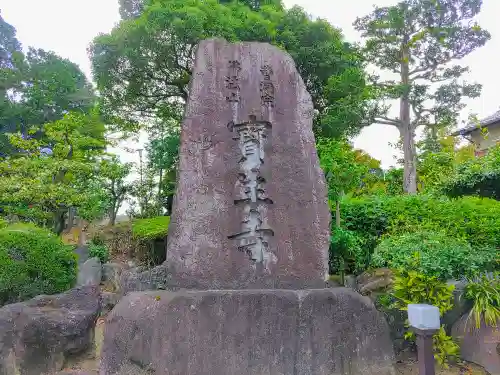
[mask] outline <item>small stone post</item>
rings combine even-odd
[[[419,375],[435,375],[435,361],[433,353],[433,336],[440,328],[440,316],[439,309],[435,306],[424,304],[408,304],[408,317],[412,331],[416,334],[417,340],[418,359],[419,365]]]

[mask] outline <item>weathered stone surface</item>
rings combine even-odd
[[[81,286],[100,285],[102,278],[102,265],[99,258],[91,258],[84,263],[79,266],[77,278],[77,285]]]
[[[448,281],[448,285],[454,285],[455,288],[453,292],[453,308],[443,315],[442,324],[444,324],[448,333],[449,335],[453,326],[464,314],[468,313],[471,309],[473,304],[471,300],[465,298],[465,290],[467,285],[467,281],[460,281],[452,280]]]
[[[178,183],[169,230],[167,264],[176,287],[199,289],[283,288],[294,289],[324,287],[328,267],[327,252],[329,244],[330,220],[324,177],[319,165],[312,128],[313,107],[311,99],[291,57],[279,49],[268,44],[254,43],[230,44],[223,40],[202,41],[198,48],[184,122],[182,126]]]
[[[119,291],[120,287],[120,282],[123,271],[123,266],[119,264],[115,263],[106,263],[102,265],[102,281],[107,287],[111,288],[113,292]]]
[[[460,351],[462,359],[480,365],[491,374],[500,374],[500,322],[498,322],[498,327],[489,327],[485,325],[484,321],[481,322],[481,327],[479,330],[475,328],[475,324],[472,319],[468,321],[468,314],[462,317],[453,327],[452,331],[452,335],[456,341],[460,343]]]
[[[260,290],[152,292],[132,293],[125,297],[108,316],[105,329],[100,375],[124,374],[126,369],[134,368],[159,375],[183,374],[196,375],[232,375],[236,374],[255,375],[333,375],[384,375],[393,374],[392,361],[392,349],[386,323],[370,301],[349,289],[337,288],[317,290]]]
[[[123,272],[120,279],[120,288],[119,290],[120,294],[124,295],[130,292],[138,291],[161,290],[165,290],[170,285],[169,289],[173,289],[171,286],[175,283],[171,281],[171,276],[166,266],[162,265],[142,272],[136,272],[133,270]]]
[[[52,374],[62,369],[66,357],[84,352],[90,348],[92,344],[94,327],[99,313],[100,305],[100,298],[98,286],[88,286],[74,289],[62,294],[49,296],[40,296],[25,302],[5,306],[0,309],[0,375],[29,375]]]
[[[361,294],[369,296],[384,292],[392,285],[394,276],[393,277],[393,272],[389,269],[384,268],[380,268],[364,272],[364,273],[357,277],[357,281],[358,289]]]
[[[102,302],[101,315],[103,315],[107,313],[113,309],[118,303],[121,297],[122,296],[118,293],[110,292],[102,292],[101,295]]]

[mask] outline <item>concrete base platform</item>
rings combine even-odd
[[[105,328],[100,375],[137,375],[141,374],[170,375],[393,375],[393,351],[386,322],[376,310],[370,300],[349,289],[337,288],[312,290],[232,290],[171,292],[167,291],[141,292],[128,294],[112,311],[108,317]]]

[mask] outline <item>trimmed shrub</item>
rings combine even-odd
[[[334,228],[332,231],[329,253],[329,270],[330,274],[358,274],[365,270],[369,262],[369,259],[364,248],[363,238],[358,233],[341,228]]]
[[[99,258],[100,262],[103,264],[108,262],[109,260],[109,252],[107,248],[104,244],[97,244],[92,242],[88,245],[89,251],[89,257],[92,258]]]
[[[77,270],[77,260],[72,247],[64,244],[61,239],[47,230],[28,224],[14,224],[0,229],[0,305],[25,300],[41,294],[53,294],[65,291],[73,287],[76,280]]]
[[[400,234],[420,231],[443,232],[450,237],[467,241],[474,248],[493,247],[500,248],[500,202],[491,199],[474,197],[466,197],[455,199],[425,195],[404,195],[392,197],[387,196],[352,198],[344,199],[341,206],[344,227],[355,232],[364,237],[366,246],[370,252],[376,247],[381,236],[385,234]]]
[[[430,277],[435,277],[441,280],[458,279],[471,276],[491,266],[496,258],[496,249],[479,251],[472,248],[470,244],[463,240],[456,239],[439,232],[430,232],[420,231],[412,233],[387,237],[376,248],[372,260],[372,265],[376,267],[388,267],[394,269],[413,269],[420,274]]]
[[[167,236],[170,220],[170,216],[159,216],[151,218],[143,219],[137,219],[132,222],[132,233],[134,238],[141,240],[149,240],[162,239]]]

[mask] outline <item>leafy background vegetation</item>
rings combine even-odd
[[[14,28],[0,16],[0,305],[45,293],[54,293],[70,288],[75,282],[76,262],[71,248],[63,244],[59,236],[82,219],[94,225],[106,218],[108,224],[93,233],[89,245],[90,253],[103,261],[135,258],[148,267],[165,261],[165,245],[176,182],[181,123],[187,98],[197,42],[205,38],[222,37],[232,41],[256,41],[272,43],[292,55],[314,102],[315,114],[313,125],[321,166],[325,173],[333,221],[329,272],[340,275],[361,275],[379,267],[391,267],[395,276],[384,297],[391,309],[404,309],[409,302],[435,303],[443,314],[452,308],[452,291],[447,279],[469,279],[466,295],[474,305],[471,314],[477,324],[492,324],[499,317],[498,278],[488,276],[499,270],[500,212],[499,196],[500,147],[493,147],[485,157],[475,158],[473,145],[465,145],[450,135],[464,106],[463,98],[478,98],[482,86],[463,81],[468,68],[460,64],[463,58],[489,41],[490,34],[473,21],[482,8],[480,0],[402,0],[390,7],[376,7],[373,12],[355,19],[355,26],[364,36],[361,46],[347,41],[339,30],[324,20],[310,18],[301,7],[285,8],[280,0],[120,0],[121,21],[110,33],[96,36],[89,49],[95,81],[93,85],[75,64],[48,51],[22,47]],[[352,148],[351,138],[373,122],[397,127],[402,139],[395,147],[404,155],[398,166],[386,170],[366,152]],[[108,153],[110,147],[142,131],[149,137],[138,165],[122,163],[118,156]],[[441,363],[457,355],[457,347],[443,328],[435,337],[435,355]],[[395,76],[393,80],[384,80],[368,72],[368,63]],[[126,201],[129,221],[117,223],[117,216]],[[389,117],[390,103],[397,100],[400,118]],[[415,139],[415,129],[423,129],[423,138]]]

